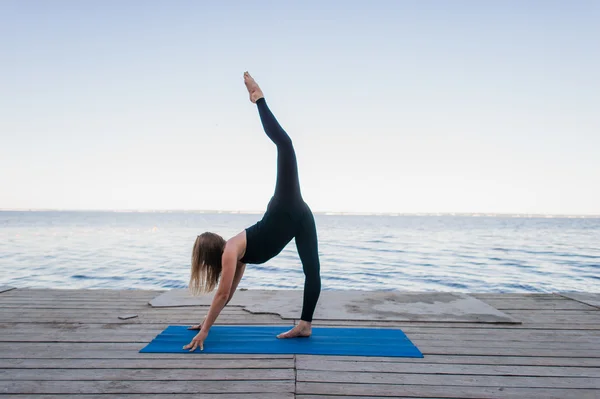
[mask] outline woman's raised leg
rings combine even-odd
[[[251,76],[246,72],[244,75],[244,80],[250,94],[251,101],[256,103],[264,130],[268,137],[276,144],[278,152],[277,163],[277,178],[275,192],[275,197],[290,200],[296,200],[301,199],[301,195],[299,181],[296,155],[291,139],[278,122],[269,108],[262,92],[257,84]]]

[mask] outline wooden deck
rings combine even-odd
[[[315,325],[390,326],[401,328],[425,355],[425,359],[274,355],[222,355],[138,354],[139,350],[168,325],[197,323],[208,307],[154,309],[146,303],[160,293],[153,291],[55,290],[17,289],[0,294],[0,396],[22,398],[138,398],[142,399],[235,398],[297,398],[310,399],[323,397],[478,398],[600,399],[600,309],[558,295],[546,294],[479,294],[474,296],[523,321],[523,325],[506,325],[451,323],[367,322],[315,322]],[[218,324],[291,324],[273,315],[253,315],[238,307],[227,307],[219,318]],[[137,319],[119,320],[118,315],[137,313]]]

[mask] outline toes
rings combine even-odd
[[[278,338],[289,338],[293,337],[294,332],[295,331],[291,330],[284,333],[279,334],[277,337]]]

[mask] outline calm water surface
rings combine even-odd
[[[323,289],[399,290],[422,291],[500,292],[600,291],[600,219],[428,216],[334,216],[317,214]],[[78,212],[0,212],[0,284],[22,287],[71,288],[161,289],[186,287],[189,276],[191,250],[196,236],[205,231],[214,231],[228,238],[257,221],[262,215],[252,214]],[[272,289],[303,288],[303,273],[293,241],[279,256],[263,265],[249,265],[240,287]]]

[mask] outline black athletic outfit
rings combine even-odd
[[[277,176],[275,192],[267,207],[267,211],[259,222],[246,229],[246,250],[241,263],[259,264],[264,263],[280,253],[287,244],[294,238],[305,276],[303,307],[301,319],[305,321],[311,321],[321,291],[320,270],[316,228],[313,215],[309,207],[302,198],[300,190],[296,157],[291,139],[279,124],[268,107],[263,97],[256,102],[263,127],[267,135],[277,145]]]

